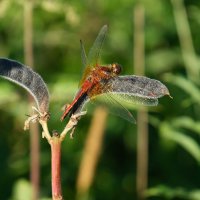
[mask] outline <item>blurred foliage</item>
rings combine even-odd
[[[198,190],[186,191],[185,189],[181,188],[170,188],[162,185],[156,186],[158,187],[148,189],[147,193],[147,196],[158,197],[160,196],[165,198],[166,199],[180,199],[184,200],[188,199],[193,200],[199,200],[200,198],[200,190]]]
[[[18,180],[15,184],[13,190],[13,195],[12,199],[20,200],[24,200],[31,199],[32,195],[30,194],[32,193],[31,184],[26,180],[20,179],[22,180]]]
[[[160,100],[160,106],[150,109],[149,116],[150,121],[149,126],[149,189],[147,193],[148,199],[182,199],[195,200],[200,199],[199,191],[200,185],[200,172],[199,168],[200,156],[200,91],[200,82],[193,82],[189,77],[183,57],[173,13],[171,1],[163,1],[143,0],[146,17],[145,32],[146,48],[146,75],[164,82],[170,90],[173,100],[166,97]],[[49,125],[50,129],[62,130],[64,126],[60,121],[61,109],[64,104],[71,101],[76,91],[81,73],[81,61],[79,43],[80,38],[84,41],[87,53],[103,23],[109,25],[109,31],[103,48],[102,63],[108,63],[117,62],[122,64],[124,68],[123,74],[133,74],[132,62],[133,52],[133,14],[134,6],[137,2],[133,0],[118,0],[102,1],[98,0],[70,1],[56,1],[43,0],[34,2],[34,56],[35,70],[40,73],[49,87],[51,98],[51,119]],[[23,131],[23,123],[30,111],[27,101],[27,95],[24,90],[4,80],[0,80],[0,122],[1,126],[0,145],[0,170],[2,174],[0,181],[0,199],[24,199],[19,194],[30,195],[29,172],[29,135]],[[115,116],[109,115],[101,158],[98,165],[93,185],[88,195],[88,199],[104,200],[113,199],[134,199],[136,192],[135,188],[136,148],[136,126],[129,123]],[[15,59],[24,62],[23,33],[23,8],[24,0],[17,1],[11,0],[1,0],[0,5],[0,56]],[[76,130],[74,141],[67,137],[63,143],[62,166],[62,174],[63,194],[66,199],[74,199],[76,178],[86,135],[93,113],[89,111],[88,115],[82,118]],[[184,2],[188,17],[194,48],[199,63],[200,45],[200,1],[186,0]],[[41,140],[41,198],[45,199],[51,195],[50,174],[50,148],[45,140]],[[196,75],[199,80],[199,74]]]

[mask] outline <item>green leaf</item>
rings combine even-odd
[[[14,186],[12,198],[14,200],[23,200],[32,199],[32,189],[31,185],[28,181],[24,179],[21,179],[17,181]]]
[[[191,81],[189,80],[185,77],[177,75],[176,76],[171,74],[167,74],[169,75],[165,76],[165,80],[168,81],[173,84],[179,87],[184,91],[190,95],[193,101],[199,104],[200,102],[200,91],[198,87]]]
[[[179,198],[177,199],[192,200],[199,200],[200,198],[200,190],[196,190],[188,191],[187,189],[179,187],[177,188],[172,188],[168,186],[164,185],[160,185],[150,188],[145,192],[146,196],[151,197],[161,197],[167,199],[174,199]]]
[[[186,135],[178,130],[177,130],[168,123],[170,122],[163,122],[160,127],[160,131],[163,137],[165,137],[167,139],[171,140],[175,142],[181,146],[199,163],[200,163],[200,147],[198,143],[191,137]]]
[[[195,190],[191,191],[189,195],[189,199],[194,200],[199,200],[200,198],[200,190]]]
[[[11,86],[12,85],[4,82],[3,82],[1,83],[0,84],[0,94],[1,92],[0,99],[0,107],[5,107],[5,104],[9,103],[13,103],[17,101],[19,98],[18,94],[15,92],[14,91],[13,87]]]
[[[183,117],[179,117],[175,119],[172,121],[173,125],[177,128],[184,128],[195,132],[200,135],[200,122],[196,121],[195,122],[192,118],[185,116],[181,116]]]
[[[148,67],[147,66],[147,71],[150,72],[155,75],[166,71],[172,70],[177,64],[181,62],[180,59],[180,53],[174,51],[170,49],[162,49],[164,50],[158,49],[157,51],[153,51],[152,53],[147,56],[146,62]],[[165,62],[162,61],[165,60]]]

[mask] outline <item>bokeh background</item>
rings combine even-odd
[[[160,99],[160,104],[156,107],[147,109],[130,109],[137,120],[136,126],[97,107],[88,108],[88,114],[81,119],[75,131],[73,141],[67,136],[62,145],[62,181],[63,195],[65,199],[106,200],[116,199],[120,200],[139,199],[161,199],[200,200],[200,107],[200,84],[199,77],[200,63],[199,59],[200,49],[200,1],[192,0],[142,0],[111,0],[107,1],[95,0],[74,1],[32,0],[0,0],[0,56],[17,60],[23,63],[32,63],[33,67],[43,78],[47,84],[51,95],[50,109],[51,117],[49,124],[50,130],[63,130],[66,121],[61,123],[60,119],[63,105],[70,102],[76,92],[81,75],[80,38],[84,41],[87,53],[103,24],[108,24],[109,30],[102,50],[102,63],[108,63],[117,62],[123,65],[123,74],[141,74],[162,81],[169,89],[173,99],[166,97]],[[34,152],[38,145],[31,145],[30,133],[23,130],[23,124],[26,118],[26,114],[31,114],[31,108],[27,94],[24,90],[13,84],[1,79],[0,84],[0,176],[0,199],[18,200],[29,199],[51,199],[50,147],[45,139],[41,139],[41,129],[39,129],[39,166],[33,161]],[[31,163],[37,165],[31,168]],[[39,167],[39,182],[37,171]]]

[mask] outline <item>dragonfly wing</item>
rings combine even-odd
[[[127,110],[117,99],[113,98],[113,96],[109,94],[104,94],[96,96],[98,98],[92,99],[92,103],[94,99],[95,99],[95,102],[98,102],[98,105],[102,105],[109,109],[108,110],[108,111],[113,114],[123,118],[124,119],[132,123],[136,123],[136,121],[130,111]]]
[[[82,77],[79,83],[79,87],[80,87],[87,77],[91,70],[91,69],[90,67],[86,67],[87,63],[88,63],[86,54],[84,46],[82,40],[80,40],[81,54],[82,66],[82,70],[84,70]]]
[[[108,28],[107,25],[104,25],[101,29],[94,43],[89,52],[88,58],[86,55],[83,43],[82,42],[82,41],[80,42],[81,46],[81,50],[82,64],[84,68],[84,72],[80,82],[79,84],[79,88],[91,72],[93,68],[95,68],[99,62],[100,55],[102,47],[106,34]]]
[[[84,46],[82,40],[80,40],[81,54],[82,63],[83,69],[86,67],[87,63],[87,58]]]
[[[99,32],[99,33],[94,43],[89,52],[88,57],[88,61],[87,65],[93,67],[95,67],[99,62],[100,55],[103,43],[105,39],[106,34],[108,29],[108,26],[106,25],[104,25]]]

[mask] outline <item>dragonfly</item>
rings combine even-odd
[[[63,115],[62,113],[61,121],[65,119],[66,116],[71,116],[82,111],[85,106],[89,101],[93,101],[99,97],[105,99],[110,103],[109,109],[115,110],[114,113],[127,120],[134,123],[135,120],[131,113],[121,104],[122,101],[125,102],[137,104],[141,104],[147,106],[156,106],[158,103],[158,98],[168,94],[170,97],[169,91],[166,86],[157,80],[148,78],[144,76],[129,75],[119,76],[122,71],[122,67],[119,63],[115,63],[104,65],[100,64],[100,55],[102,48],[103,43],[108,29],[108,25],[104,25],[101,29],[92,47],[89,52],[88,57],[86,55],[84,46],[81,40],[80,42],[81,46],[81,51],[82,63],[85,70],[84,70],[82,78],[79,84],[79,89],[74,98],[71,104],[66,105]]]

